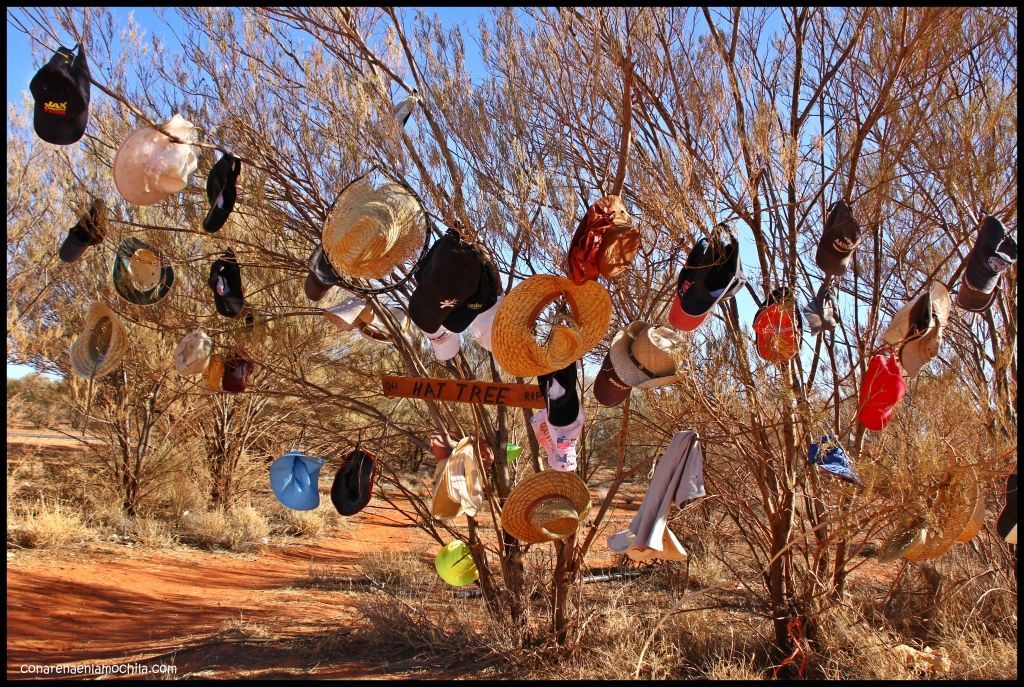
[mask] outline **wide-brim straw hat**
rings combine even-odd
[[[676,382],[674,351],[685,344],[686,340],[680,333],[670,327],[656,326],[640,321],[632,323],[615,335],[609,350],[609,356],[617,377],[624,383],[632,387],[655,388]]]
[[[928,532],[924,544],[905,553],[903,557],[913,561],[929,560],[943,556],[956,540],[968,527],[975,512],[980,491],[976,475],[972,468],[956,468],[949,475],[939,490],[927,519]]]
[[[611,319],[612,309],[611,299],[605,287],[595,281],[587,281],[578,286],[567,278],[551,275],[536,275],[521,282],[508,293],[496,312],[492,328],[492,353],[499,366],[509,374],[527,377],[547,374],[561,369],[580,358],[597,344],[606,333]],[[533,333],[535,320],[545,307],[563,294],[572,314],[573,326],[554,325],[544,345],[538,343]]]
[[[972,540],[983,528],[986,516],[985,498],[979,497],[973,514],[970,521],[962,533],[955,538],[955,543],[966,543]]]
[[[115,313],[103,302],[95,302],[91,305],[81,332],[72,345],[70,351],[72,370],[76,375],[87,379],[101,377],[114,370],[126,351],[128,343],[127,331]]]
[[[198,166],[198,160],[194,146],[175,142],[152,125],[142,127],[130,134],[118,148],[112,167],[115,186],[122,197],[128,202],[141,206],[152,205],[184,189],[190,176]],[[161,125],[163,129],[184,141],[195,142],[195,126],[177,114]]]
[[[919,516],[908,516],[901,519],[892,530],[887,538],[878,551],[876,557],[879,562],[886,563],[895,561],[903,557],[906,553],[922,546],[927,536],[927,529],[924,525],[924,518]]]
[[[208,366],[212,350],[213,343],[211,338],[201,329],[187,334],[181,341],[174,351],[174,362],[176,370],[183,375],[192,375],[202,373]]]
[[[368,279],[379,279],[388,275],[397,266],[415,257],[422,248],[425,233],[425,214],[417,199],[402,186],[389,182],[376,190],[367,176],[353,182],[342,191],[329,213],[322,230],[322,245],[332,267],[340,274],[350,277]]]
[[[941,340],[942,331],[948,322],[952,305],[949,293],[945,286],[934,280],[929,287],[932,311],[932,321],[924,334],[904,343],[900,351],[900,361],[909,378],[915,376],[922,366],[937,354]],[[889,326],[883,334],[883,340],[890,345],[898,345],[907,338],[912,309],[925,294],[921,294],[908,302],[897,312]]]
[[[574,535],[591,510],[591,498],[586,485],[576,473],[546,470],[527,477],[514,487],[505,503],[501,514],[502,526],[510,534],[522,543],[541,543],[563,539]]]

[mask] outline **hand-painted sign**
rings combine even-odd
[[[510,406],[541,409],[545,407],[544,397],[538,385],[496,383],[480,381],[470,381],[447,379],[396,377],[384,375],[381,379],[385,397],[407,397],[443,401]]]

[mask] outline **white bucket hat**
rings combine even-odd
[[[194,375],[204,372],[209,363],[213,344],[212,340],[203,330],[197,330],[186,335],[175,349],[174,356],[175,369],[182,375]]]
[[[184,189],[187,185],[189,176],[197,169],[198,161],[195,147],[186,143],[177,143],[153,126],[144,126],[128,136],[117,150],[113,164],[113,175],[116,188],[125,200],[139,206],[152,205]],[[176,113],[172,118],[162,124],[161,128],[179,139],[191,143],[196,141],[195,126]]]

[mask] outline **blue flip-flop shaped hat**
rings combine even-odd
[[[318,474],[325,461],[318,457],[308,456],[296,450],[291,450],[271,464],[269,472],[270,485],[275,495],[283,505],[294,510],[313,510],[319,505]]]
[[[862,484],[862,480],[853,471],[851,461],[840,444],[836,435],[827,435],[822,437],[822,441],[811,445],[808,456],[808,462],[818,466],[845,481],[857,484]]]

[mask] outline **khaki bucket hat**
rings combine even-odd
[[[895,315],[890,325],[883,334],[884,341],[893,346],[900,346],[900,361],[909,378],[915,376],[921,368],[937,354],[941,343],[943,329],[948,322],[951,308],[951,298],[945,286],[933,280],[927,292],[919,295],[904,305]],[[919,327],[920,323],[914,322],[920,317],[930,322],[923,331]]]
[[[334,270],[344,276],[367,279],[379,279],[385,277],[396,267],[417,256],[423,245],[425,226],[425,214],[417,199],[402,186],[390,181],[375,190],[368,176],[364,176],[354,181],[341,192],[330,211],[322,229],[323,250]]]
[[[669,327],[653,325],[640,321],[632,323],[615,335],[608,354],[616,375],[621,382],[631,387],[656,388],[679,381],[675,369],[674,351],[686,343],[685,337],[677,331]]]
[[[144,126],[130,134],[118,148],[112,167],[115,186],[122,197],[128,202],[141,206],[152,205],[184,189],[190,176],[198,166],[196,148],[190,144],[196,141],[195,126],[176,113],[172,118],[160,125],[164,130],[187,143],[177,143],[153,126]]]
[[[174,356],[175,369],[182,375],[193,375],[201,373],[206,369],[209,363],[213,344],[212,340],[203,330],[197,330],[186,335],[175,349]]]
[[[590,512],[591,506],[590,494],[585,483],[576,473],[546,470],[527,477],[514,487],[505,503],[501,514],[502,526],[510,534],[523,543],[543,543],[567,538],[575,534]]]
[[[509,374],[527,377],[551,373],[582,357],[604,337],[611,319],[612,307],[610,296],[604,286],[595,281],[587,281],[578,286],[567,278],[551,275],[536,275],[525,280],[512,289],[497,308],[492,327],[492,351],[498,365]],[[543,309],[563,295],[567,306],[563,324],[555,324],[543,344],[539,343],[533,333],[536,321]]]
[[[115,313],[103,302],[93,302],[90,307],[81,333],[72,344],[70,351],[72,370],[76,375],[87,379],[101,377],[114,370],[127,348],[128,342],[127,332]]]

